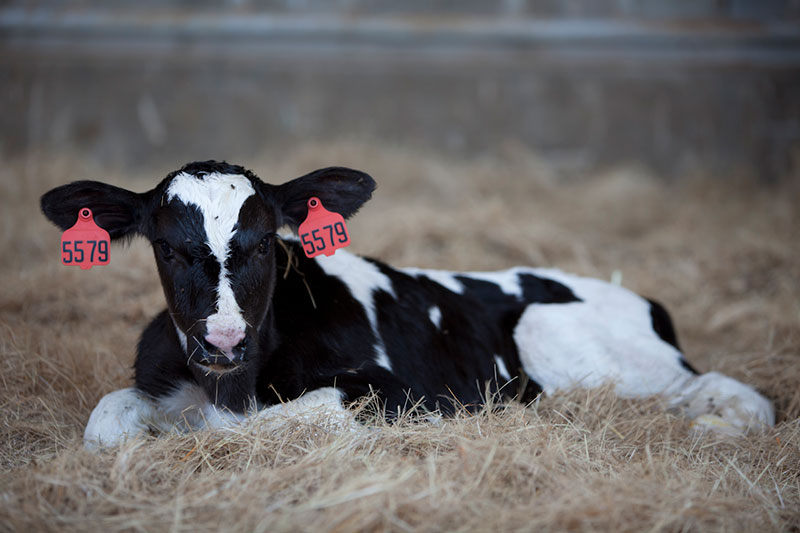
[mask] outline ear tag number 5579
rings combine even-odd
[[[348,246],[350,241],[344,219],[340,214],[326,210],[317,196],[308,199],[308,214],[304,222],[300,225],[298,233],[306,256],[311,258],[321,254],[328,256],[333,255],[337,249]]]
[[[84,207],[79,209],[77,222],[62,234],[61,241],[61,257],[63,265],[76,265],[83,269],[89,269],[93,266],[108,264],[110,259],[110,238],[108,232],[98,226],[94,221],[92,211],[88,208]]]

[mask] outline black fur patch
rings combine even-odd
[[[653,329],[660,338],[665,342],[671,345],[680,351],[680,348],[675,330],[670,316],[666,309],[659,303],[651,299],[646,299],[650,304],[650,314]],[[700,374],[681,354],[680,360],[680,364],[686,369],[695,374]]]

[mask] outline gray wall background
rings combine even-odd
[[[5,2],[0,9],[0,97],[3,103],[0,154],[5,160],[28,154],[69,153],[107,165],[172,167],[192,159],[226,158],[243,163],[266,149],[278,151],[308,141],[351,140],[385,143],[462,157],[501,153],[510,144],[535,151],[566,175],[587,175],[598,168],[631,163],[644,165],[668,179],[700,173],[723,177],[735,175],[768,182],[792,180],[800,176],[800,0],[554,0],[456,1],[322,0],[80,2]]]

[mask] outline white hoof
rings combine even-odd
[[[738,437],[745,434],[744,430],[726,421],[719,416],[711,414],[703,414],[693,419],[689,427],[694,431],[704,433],[709,432],[725,436]]]
[[[774,425],[775,420],[773,405],[753,388],[716,372],[710,372],[690,379],[684,389],[671,401],[672,405],[682,408],[693,421],[693,427],[729,433],[735,430],[741,433]]]
[[[116,446],[131,438],[148,430],[149,426],[147,422],[152,416],[153,408],[151,401],[145,397],[136,388],[128,388],[115,391],[104,396],[100,401],[91,414],[85,430],[83,439],[85,448],[92,451],[96,451],[102,448]]]

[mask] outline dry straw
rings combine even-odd
[[[81,450],[80,435],[91,410],[101,395],[130,383],[133,348],[143,326],[164,305],[150,252],[142,242],[113,249],[112,265],[83,272],[58,265],[58,233],[38,215],[37,197],[51,186],[79,178],[102,179],[142,191],[171,169],[161,169],[149,179],[104,175],[69,158],[4,166],[0,175],[1,222],[0,379],[3,388],[0,430],[0,529],[12,531],[502,531],[523,530],[616,531],[797,530],[800,526],[800,267],[798,191],[796,187],[760,188],[739,183],[685,179],[673,184],[658,183],[639,170],[620,170],[557,185],[555,174],[529,154],[511,146],[506,157],[456,161],[367,145],[323,145],[246,163],[266,179],[278,181],[327,164],[347,164],[371,172],[380,183],[375,198],[349,225],[355,249],[401,265],[470,269],[504,268],[516,264],[554,265],[583,274],[620,280],[628,287],[663,301],[672,310],[687,356],[702,370],[716,369],[753,384],[775,401],[779,423],[774,429],[733,441],[693,433],[686,419],[664,410],[659,399],[619,400],[609,387],[548,397],[531,406],[493,405],[477,414],[432,422],[411,414],[391,426],[380,421],[364,403],[354,407],[367,422],[359,432],[338,433],[321,420],[245,425],[233,431],[145,437],[98,456]]]

